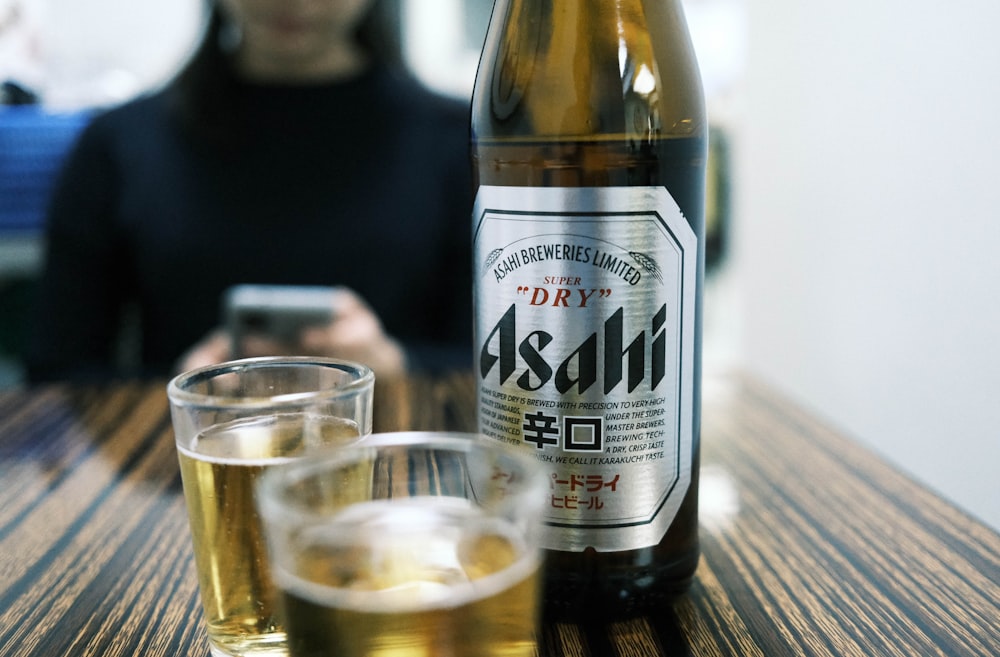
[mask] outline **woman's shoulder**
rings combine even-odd
[[[168,96],[163,90],[140,95],[117,105],[94,110],[88,125],[80,132],[73,149],[74,161],[90,161],[96,158],[115,160],[127,158],[128,154],[151,144],[169,143],[176,140],[172,137],[174,129],[171,124]]]
[[[138,158],[144,158],[143,153],[159,153],[165,151],[164,146],[177,142],[174,136],[175,130],[170,124],[167,99],[161,91],[136,97],[115,106],[94,110],[88,124],[81,130],[67,154],[64,176],[80,176],[82,171],[92,178],[98,172],[123,172],[134,166]]]
[[[116,133],[120,131],[127,131],[139,128],[145,128],[165,120],[167,112],[168,98],[167,92],[163,90],[145,93],[116,105],[97,109],[90,124],[93,131]]]
[[[390,69],[379,72],[381,86],[392,96],[396,103],[404,105],[411,114],[446,124],[466,124],[469,119],[470,101],[466,99],[445,95],[429,88],[413,75],[407,72]]]

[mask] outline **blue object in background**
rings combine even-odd
[[[89,110],[66,113],[51,113],[36,105],[0,106],[0,233],[39,234],[43,231],[45,214],[49,196],[65,157],[81,130],[86,126],[92,114]]]

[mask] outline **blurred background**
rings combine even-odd
[[[710,188],[711,265],[706,292],[706,367],[710,371],[746,370],[816,413],[988,524],[1000,530],[1000,157],[1000,41],[994,34],[1000,11],[996,0],[961,0],[946,5],[928,0],[839,0],[835,3],[805,3],[794,0],[683,0],[705,82],[713,133]],[[203,24],[201,0],[0,0],[0,231],[0,387],[22,384],[19,356],[34,278],[41,267],[42,211],[50,182],[65,150],[93,112],[164,84],[189,54]],[[394,0],[408,64],[428,86],[461,98],[469,94],[492,3],[487,0]]]

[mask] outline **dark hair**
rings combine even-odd
[[[225,140],[229,134],[226,127],[234,115],[238,84],[238,79],[232,57],[223,44],[226,38],[227,20],[217,0],[207,0],[208,20],[200,42],[190,59],[175,78],[170,87],[172,111],[187,132],[201,139]],[[399,33],[399,0],[375,0],[355,33],[356,41],[366,52],[374,65],[398,69],[404,68]]]
[[[356,33],[356,38],[359,44],[366,50],[373,61],[392,68],[403,68],[404,64],[401,45],[400,16],[400,0],[375,0],[368,13],[360,24]]]

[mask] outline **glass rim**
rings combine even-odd
[[[296,406],[307,403],[349,396],[363,391],[373,385],[375,376],[371,368],[359,362],[327,357],[293,356],[270,356],[239,359],[200,367],[175,375],[167,385],[168,398],[173,405],[189,407],[218,408],[238,407],[242,408]],[[265,396],[254,395],[239,397],[190,391],[188,385],[226,374],[232,374],[253,369],[263,369],[284,367],[303,368],[310,366],[348,373],[357,373],[356,377],[334,388]]]
[[[315,519],[325,517],[329,512],[311,510],[290,498],[287,492],[296,485],[326,470],[360,461],[379,448],[404,448],[414,446],[455,451],[468,455],[477,447],[512,458],[523,467],[530,482],[513,497],[524,498],[537,493],[543,486],[542,465],[532,454],[489,438],[480,433],[438,430],[388,432],[368,434],[347,445],[316,450],[306,459],[297,459],[267,470],[260,477],[257,484],[257,502],[266,518],[279,511],[284,518]]]

